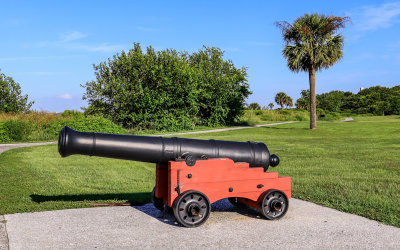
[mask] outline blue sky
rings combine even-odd
[[[35,101],[33,110],[62,111],[66,109],[77,109],[87,106],[86,102],[81,100],[84,89],[80,85],[95,79],[92,65],[106,60],[122,50],[126,51],[133,47],[133,42],[138,42],[144,47],[150,45],[158,50],[170,48],[192,52],[200,49],[203,45],[219,47],[225,51],[225,59],[231,59],[237,67],[248,67],[248,80],[253,93],[246,102],[257,102],[264,106],[273,101],[276,92],[284,91],[295,100],[300,96],[300,90],[308,88],[308,73],[294,73],[288,70],[285,60],[281,55],[283,44],[279,29],[274,26],[274,21],[292,21],[305,13],[323,13],[329,15],[349,16],[353,22],[341,31],[345,38],[344,58],[330,69],[317,73],[317,93],[339,90],[358,92],[359,88],[378,85],[391,87],[400,84],[400,1],[233,1],[56,1],[5,1],[1,0],[0,70],[20,83],[24,94],[28,94],[31,100]]]

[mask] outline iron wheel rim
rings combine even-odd
[[[210,204],[208,199],[205,195],[200,192],[194,191],[187,191],[179,196],[174,203],[174,213],[175,217],[179,223],[186,227],[195,227],[199,226],[205,222],[208,218],[210,213]]]
[[[285,215],[288,209],[289,203],[286,194],[281,191],[277,190],[272,190],[264,194],[264,196],[262,202],[260,205],[260,211],[263,215],[265,217],[268,219],[272,220],[281,218]]]

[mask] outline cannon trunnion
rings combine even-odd
[[[209,216],[211,209],[211,203],[227,197],[231,203],[237,206],[245,205],[258,209],[263,216],[268,219],[278,219],[284,216],[288,209],[291,192],[291,177],[278,177],[278,172],[266,172],[269,166],[275,166],[279,164],[279,157],[270,154],[266,144],[257,142],[243,142],[178,138],[106,134],[76,131],[66,126],[60,132],[58,144],[59,154],[64,157],[74,154],[79,154],[156,163],[156,183],[152,195],[152,200],[155,207],[164,212],[172,208],[176,220],[185,227],[196,227],[204,223]]]

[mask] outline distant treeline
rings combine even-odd
[[[359,93],[355,94],[351,92],[339,91],[337,90],[326,93],[319,94],[316,96],[317,100],[317,108],[333,112],[348,112],[360,114],[389,115],[400,115],[400,84],[391,88],[378,86],[362,89]],[[301,93],[302,97],[297,100],[295,104],[296,108],[309,110],[309,90],[302,90]]]

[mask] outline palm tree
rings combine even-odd
[[[284,103],[285,105],[286,103],[287,96],[284,92],[280,92],[276,94],[275,98],[275,102],[279,105],[280,105],[283,110]]]
[[[274,105],[272,102],[268,104],[268,106],[270,109],[271,111],[273,109]]]
[[[252,102],[254,103],[250,103],[248,107],[249,110],[261,110],[261,109],[260,105],[256,102]]]
[[[283,21],[274,23],[281,29],[285,46],[282,52],[283,56],[287,59],[287,65],[290,70],[296,72],[304,71],[309,73],[310,99],[310,129],[316,129],[316,104],[315,81],[315,73],[320,70],[329,68],[341,59],[343,55],[343,36],[339,34],[335,35],[335,32],[341,28],[344,28],[349,19],[348,17],[328,16],[316,13],[314,14],[306,14],[296,19],[293,24]]]
[[[292,107],[293,105],[293,100],[290,96],[286,96],[286,100],[285,103],[287,107],[288,109],[288,107]]]

